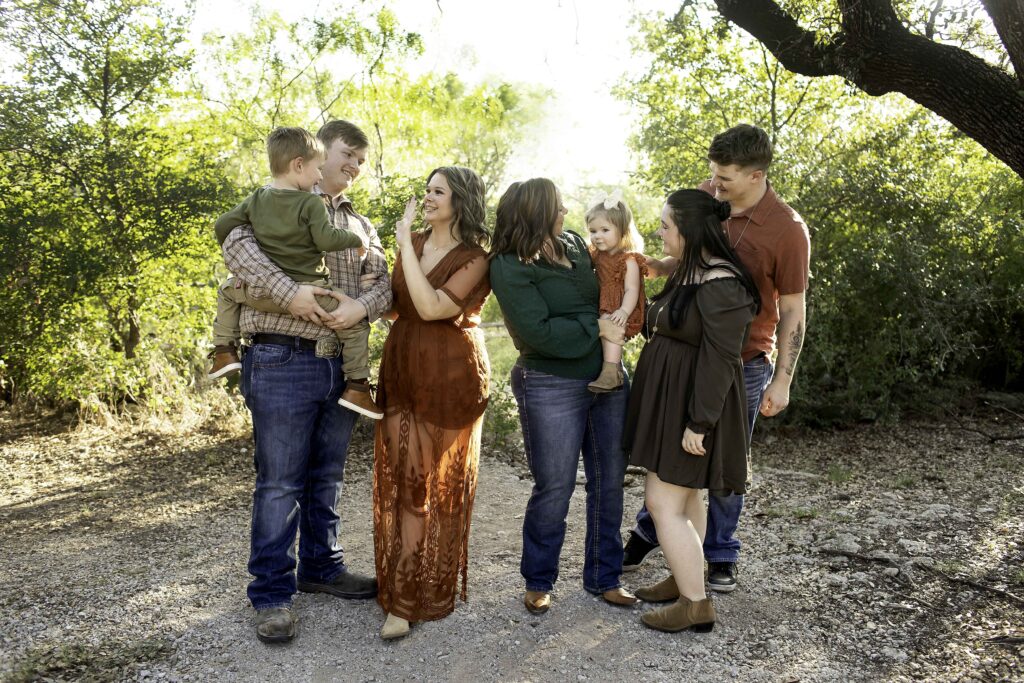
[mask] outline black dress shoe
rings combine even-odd
[[[375,597],[377,593],[377,583],[375,578],[365,576],[348,571],[344,571],[328,583],[320,583],[302,580],[297,581],[297,589],[302,592],[311,593],[326,593],[346,599],[366,599]]]

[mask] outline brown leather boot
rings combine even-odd
[[[383,419],[383,412],[374,400],[369,383],[350,380],[347,384],[346,388],[338,402],[342,406],[375,420]]]
[[[667,632],[677,632],[687,629],[691,629],[697,632],[709,632],[713,629],[716,619],[716,615],[711,599],[707,598],[696,602],[691,601],[681,595],[675,603],[645,612],[641,617],[642,622],[648,627]]]
[[[610,604],[621,606],[632,606],[638,602],[637,597],[627,589],[620,587],[608,590],[602,593],[602,598]]]
[[[663,580],[655,584],[637,589],[635,592],[636,597],[646,602],[665,602],[678,599],[680,595],[674,576],[670,574]]]
[[[588,384],[588,389],[594,393],[604,393],[616,390],[622,386],[624,378],[619,364],[604,361],[600,375],[592,382]]]

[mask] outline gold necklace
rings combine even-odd
[[[425,246],[435,252],[446,252],[451,250],[458,245],[458,242],[453,242],[445,247],[439,247],[432,245],[429,241],[425,241]]]
[[[645,313],[646,313],[647,323],[647,328],[649,332],[649,336],[652,336],[658,332],[658,322],[664,306],[659,306],[657,314],[655,316],[654,323],[655,323],[653,327],[651,326],[650,313],[655,306],[647,306]]]

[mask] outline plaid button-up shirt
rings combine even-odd
[[[331,283],[361,303],[367,312],[367,320],[372,322],[391,307],[391,285],[386,261],[378,234],[369,220],[355,211],[351,202],[343,194],[331,200],[323,194],[332,225],[358,233],[369,246],[364,260],[355,248],[325,253],[325,264],[329,267]],[[298,291],[298,285],[287,276],[263,253],[250,226],[242,226],[232,231],[222,245],[223,258],[231,272],[249,286],[250,294],[256,298],[268,297],[282,307],[287,307]],[[335,334],[331,329],[283,314],[262,312],[243,305],[240,324],[243,337],[258,333],[282,334],[312,339],[329,338]],[[360,291],[359,275],[372,273],[378,276],[374,284],[364,291]]]

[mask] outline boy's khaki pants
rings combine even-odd
[[[249,295],[247,284],[231,276],[219,287],[217,313],[214,323],[214,344],[218,346],[232,344],[237,346],[240,335],[240,322],[241,306],[245,305],[263,312],[288,314],[287,310],[279,306],[271,298],[254,298]],[[351,327],[334,331],[342,346],[343,370],[347,379],[366,379],[370,376],[369,367],[369,323],[364,319]],[[331,296],[318,295],[315,300],[327,312],[333,312],[340,303]],[[327,280],[298,283],[297,284],[311,285],[345,294],[341,289],[331,286]]]

